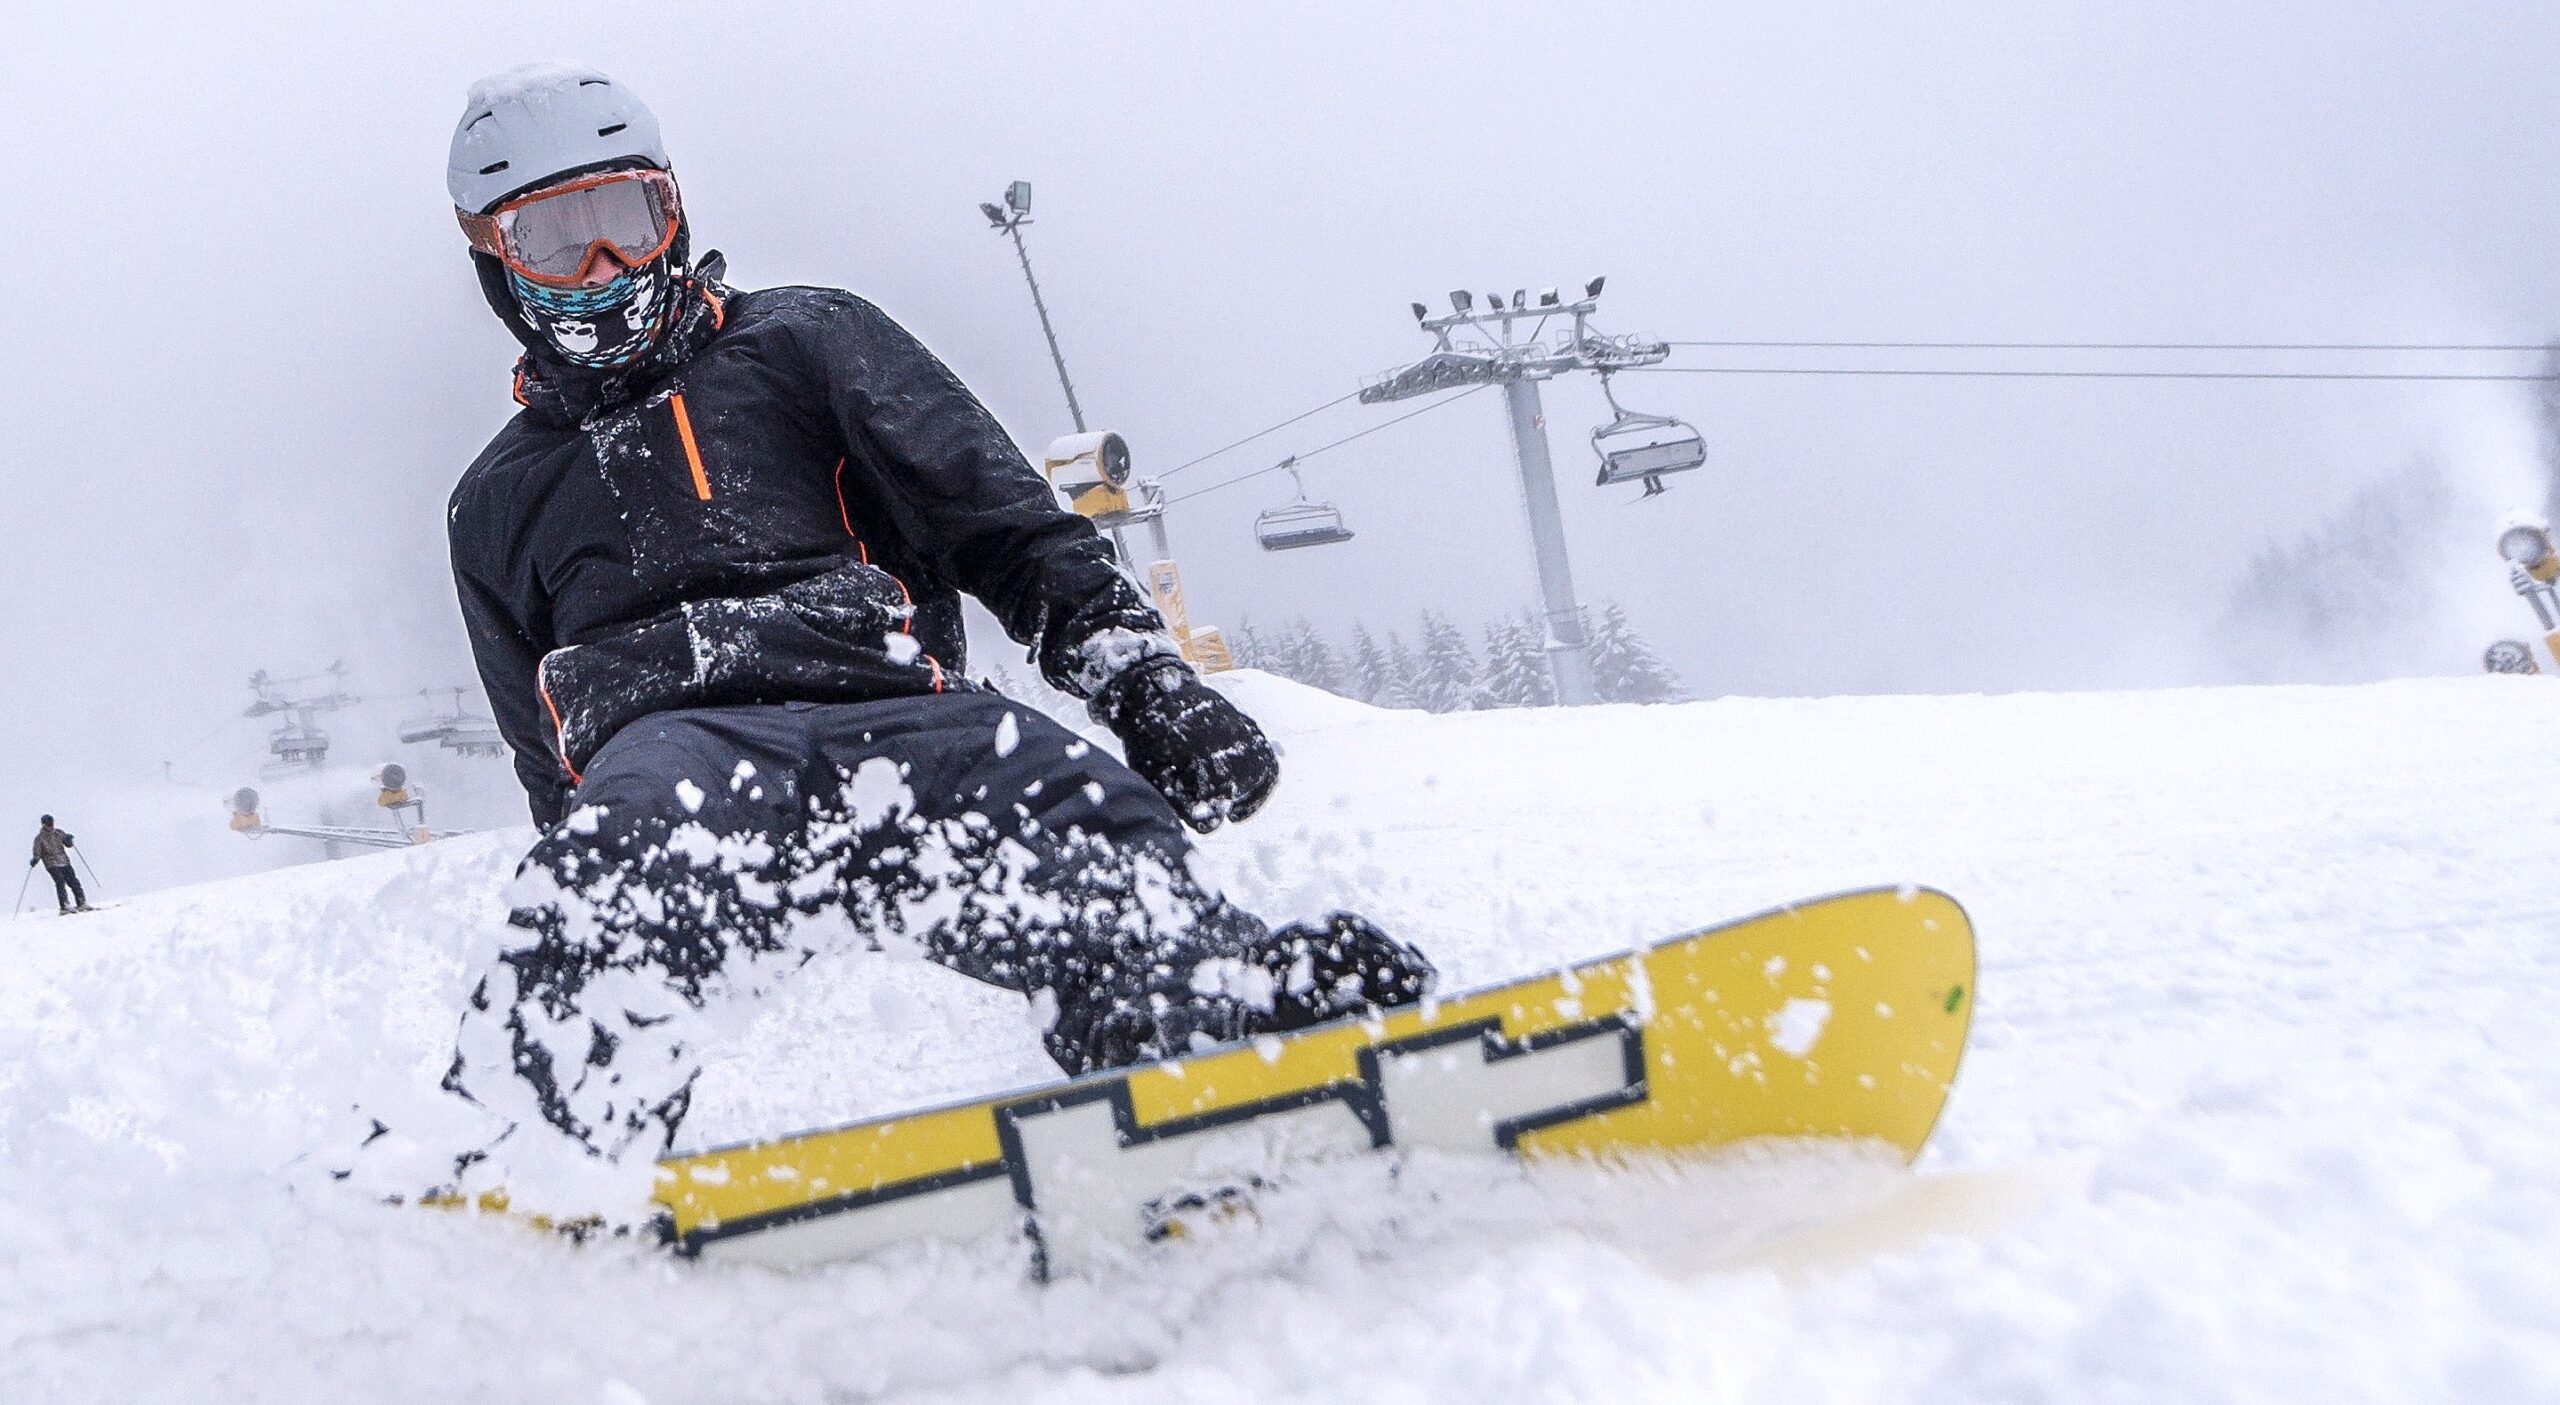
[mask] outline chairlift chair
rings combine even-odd
[[[1704,463],[1708,452],[1703,438],[1691,424],[1676,417],[1629,412],[1616,402],[1606,373],[1601,374],[1601,388],[1614,416],[1611,422],[1592,431],[1592,444],[1601,462],[1596,484],[1601,487],[1641,480],[1645,486],[1642,497],[1649,498],[1667,491],[1660,479],[1667,474],[1695,469]]]
[[[271,737],[269,751],[276,759],[268,765],[273,768],[292,769],[317,767],[325,761],[331,743],[328,734],[315,726],[294,722],[281,727]]]
[[[421,697],[451,697],[449,705],[427,716],[405,719],[396,734],[403,744],[432,743],[465,756],[502,755],[505,749],[503,738],[493,719],[470,713],[462,704],[463,688],[451,687],[421,689]]]
[[[1332,504],[1309,501],[1293,455],[1279,466],[1288,471],[1298,486],[1293,503],[1263,511],[1257,517],[1255,527],[1258,542],[1265,551],[1281,551],[1334,544],[1351,540],[1356,534],[1346,526],[1339,510]]]

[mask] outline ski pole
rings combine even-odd
[[[82,866],[88,870],[91,881],[99,886],[103,896],[103,881],[96,872],[93,865],[86,858],[84,852],[79,850],[74,846],[72,850]]]
[[[24,897],[33,874],[35,865],[31,864],[22,878],[21,889],[15,906],[13,910],[13,919],[22,913]]]

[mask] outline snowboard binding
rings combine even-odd
[[[1254,953],[1274,981],[1273,1010],[1257,1022],[1257,1033],[1283,1033],[1338,1019],[1412,1004],[1423,998],[1436,981],[1436,967],[1413,946],[1394,939],[1357,914],[1336,911],[1319,924],[1296,922],[1272,934]]]

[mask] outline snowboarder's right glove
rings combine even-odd
[[[1277,755],[1258,726],[1179,659],[1157,657],[1136,662],[1111,679],[1090,701],[1090,712],[1124,743],[1129,767],[1164,794],[1187,825],[1205,834],[1228,819],[1243,820],[1262,806],[1278,779]]]
[[[2518,594],[2531,595],[2540,584],[2524,565],[2511,564],[2509,574],[2512,587]]]

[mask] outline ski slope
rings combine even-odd
[[[8,1399],[203,1401],[1405,1401],[2560,1400],[2560,752],[2546,744],[2560,691],[2549,677],[2111,694],[1768,700],[1436,717],[1375,711],[1252,674],[1227,683],[1285,747],[1287,780],[1266,815],[1206,846],[1230,892],[1275,918],[1355,906],[1423,945],[1460,986],[1611,950],[1803,896],[1883,882],[1929,882],[1966,902],[1982,939],[1974,1050],[1917,1176],[1849,1157],[1755,1156],[1672,1174],[1425,1161],[1396,1183],[1356,1166],[1268,1202],[1260,1230],[1039,1290],[1010,1250],[926,1252],[797,1275],[676,1263],[627,1243],[572,1247],[497,1220],[381,1207],[315,1178],[302,1156],[351,1103],[427,1118],[466,981],[499,942],[499,894],[525,830],[148,895],[94,917],[16,921],[0,983],[0,1377]],[[699,1143],[848,1118],[1046,1076],[1021,1003],[914,961],[875,955],[809,969],[739,1030],[700,1088],[688,1139]]]

